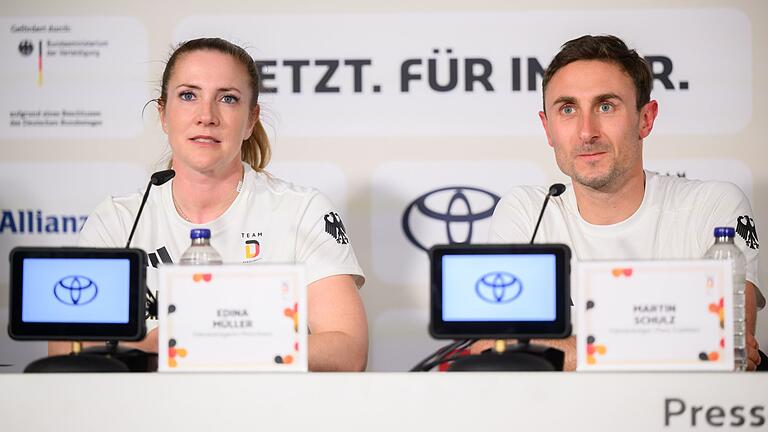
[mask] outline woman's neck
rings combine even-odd
[[[224,173],[201,173],[184,166],[173,167],[177,171],[172,184],[172,192],[174,204],[179,215],[189,222],[197,224],[207,223],[221,216],[231,205],[238,195],[244,175],[244,168],[240,162],[236,166]]]

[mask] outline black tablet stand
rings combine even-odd
[[[530,344],[529,340],[520,338],[516,344],[508,344],[503,340],[496,340],[493,348],[476,355],[461,357],[455,360],[449,367],[449,371],[562,371],[564,363],[564,352],[558,349],[541,345]]]
[[[79,372],[149,372],[157,370],[157,354],[149,353],[136,349],[128,349],[119,347],[117,341],[109,341],[103,346],[91,347],[81,350],[81,342],[73,342],[73,348],[72,353],[38,359],[25,367],[24,373],[56,373]]]

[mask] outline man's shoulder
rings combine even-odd
[[[668,175],[663,175],[656,173],[651,173],[651,180],[654,182],[656,190],[666,197],[666,200],[671,200],[675,202],[689,202],[701,205],[711,202],[714,204],[717,200],[728,199],[740,200],[745,197],[743,191],[736,185],[732,183],[724,181],[691,179]]]
[[[545,186],[519,185],[508,190],[502,195],[501,199],[504,201],[510,201],[522,203],[535,202],[541,203],[546,195],[548,190]]]

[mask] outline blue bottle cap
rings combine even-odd
[[[714,236],[717,237],[734,237],[735,235],[735,229],[731,227],[718,227],[714,228]]]
[[[202,228],[204,229],[192,229],[190,233],[190,237],[191,239],[204,238],[210,239],[211,235],[211,233],[210,229],[206,229]]]

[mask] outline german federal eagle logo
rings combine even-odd
[[[736,231],[743,239],[748,247],[752,249],[759,249],[759,245],[757,236],[756,227],[753,219],[748,215],[744,215],[737,218],[737,226]]]
[[[338,213],[330,212],[324,216],[325,224],[325,231],[330,235],[340,244],[347,244],[349,241],[344,225]]]

